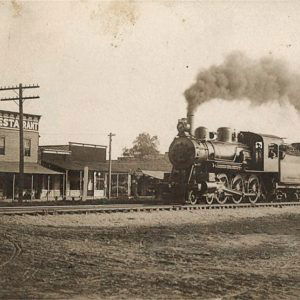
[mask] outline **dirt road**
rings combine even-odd
[[[266,208],[259,209],[212,212],[207,211],[134,213],[106,215],[18,217],[0,217],[0,298],[61,299],[202,299],[300,299],[300,208]]]

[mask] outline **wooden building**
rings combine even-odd
[[[68,199],[98,199],[107,197],[108,177],[109,163],[106,159],[106,146],[70,142],[68,145],[53,145],[40,147],[41,159],[43,166],[62,173],[61,192],[60,197]],[[163,178],[163,173],[171,171],[171,164],[165,155],[153,159],[143,160],[128,158],[121,158],[112,161],[112,184],[111,197],[116,198],[127,198],[131,196],[145,196],[150,195],[153,191],[153,185]]]
[[[106,195],[107,181],[105,173],[102,166],[106,161],[106,146],[71,142],[67,145],[56,145],[40,146],[41,161],[44,166],[53,170],[63,173],[61,181],[61,189],[60,197],[64,199],[77,199],[81,198],[84,200],[98,198],[104,198]]]
[[[49,191],[59,189],[60,173],[46,168],[42,166],[38,163],[39,129],[40,115],[24,114],[23,126],[24,130],[24,199],[48,199],[50,195]],[[19,170],[19,113],[16,112],[0,110],[0,200],[15,200],[18,196]]]

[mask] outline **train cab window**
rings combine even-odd
[[[255,144],[256,160],[258,161],[262,160],[262,150],[263,152],[262,142],[256,142]]]
[[[268,157],[272,159],[277,158],[278,156],[278,145],[273,143],[272,143],[268,145]]]
[[[262,142],[256,142],[255,147],[257,148],[255,149],[259,151],[262,150]]]

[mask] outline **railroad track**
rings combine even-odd
[[[249,203],[231,204],[227,204],[221,205],[217,204],[213,205],[143,205],[128,204],[122,205],[86,205],[64,206],[49,206],[3,207],[0,208],[0,215],[42,215],[69,214],[108,213],[115,213],[120,212],[124,213],[129,212],[141,212],[164,211],[203,210],[208,210],[215,209],[219,210],[226,209],[257,208],[264,207],[276,207],[295,206],[299,206],[300,202],[274,202],[270,203],[259,203],[253,204]]]

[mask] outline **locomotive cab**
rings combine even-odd
[[[251,156],[251,160],[249,164],[249,169],[253,170],[269,172],[278,172],[279,167],[280,151],[280,146],[283,145],[283,139],[279,137],[271,135],[262,134],[258,134],[250,132],[241,132],[238,136],[239,143],[240,142],[248,145],[251,150],[252,155]]]

